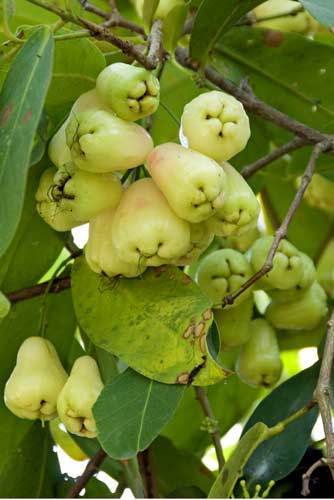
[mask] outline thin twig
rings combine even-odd
[[[90,459],[82,475],[78,477],[74,485],[70,489],[67,494],[65,498],[77,498],[80,493],[94,474],[98,472],[99,468],[107,456],[104,450],[100,448],[96,455]]]
[[[49,281],[35,285],[15,291],[7,293],[6,296],[12,304],[38,296],[42,295],[45,291],[49,285]],[[63,277],[61,278],[55,279],[48,293],[58,293],[71,287],[71,281],[70,277]]]
[[[109,19],[109,13],[108,13],[105,11],[85,0],[79,0],[79,2],[83,8],[83,9],[96,15],[104,19]]]
[[[289,226],[294,215],[303,198],[304,193],[312,178],[316,165],[316,163],[321,153],[332,147],[332,141],[326,140],[315,145],[307,166],[302,177],[300,186],[291,204],[285,217],[280,226],[275,233],[273,242],[265,262],[261,269],[253,275],[250,279],[245,282],[235,294],[228,295],[224,297],[223,304],[228,305],[233,304],[236,298],[272,269],[274,257],[281,241],[287,234]]]
[[[333,466],[333,461],[329,460],[325,458],[321,458],[311,465],[307,471],[302,475],[303,482],[301,494],[304,496],[307,496],[311,494],[310,490],[309,485],[311,477],[314,471],[320,467],[329,466]]]
[[[244,167],[240,172],[242,176],[246,179],[250,177],[264,167],[281,157],[306,145],[307,143],[305,140],[299,137],[295,137],[295,138],[272,151],[270,153],[251,164]]]
[[[149,38],[149,50],[147,56],[148,61],[156,68],[160,60],[161,62],[163,49],[162,44],[162,29],[163,25],[162,20],[157,19],[153,22]]]
[[[333,465],[334,457],[334,436],[331,415],[331,410],[329,397],[331,373],[333,363],[334,349],[334,307],[332,313],[327,325],[327,330],[325,344],[322,359],[320,372],[316,388],[314,394],[314,398],[318,403],[321,417],[324,429],[327,454],[328,464],[333,478],[334,480],[334,469]]]
[[[274,108],[262,101],[254,95],[242,89],[207,65],[203,69],[203,73],[206,79],[221,89],[232,95],[242,102],[246,110],[295,134],[310,143],[315,144],[331,138],[330,136],[310,127],[287,115]],[[177,61],[183,66],[197,73],[200,66],[199,62],[190,59],[187,49],[178,47],[175,53]]]
[[[216,452],[217,460],[219,465],[219,469],[222,469],[225,463],[225,461],[221,444],[221,438],[220,431],[217,425],[206,390],[202,387],[196,386],[195,388],[196,396],[202,408],[203,412],[210,420],[214,426],[213,432],[210,433],[212,438],[213,444]]]

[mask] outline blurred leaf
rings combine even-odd
[[[44,164],[32,166],[29,170],[27,185],[23,209],[20,221],[13,240],[4,255],[0,260],[0,285],[2,290],[9,292],[30,286],[37,282],[49,268],[55,260],[63,247],[63,243],[58,233],[46,224],[36,211],[35,202],[35,193],[37,189],[40,177],[44,169]]]
[[[190,57],[203,63],[206,59],[210,51],[219,37],[229,30],[241,17],[251,10],[257,5],[263,2],[260,0],[226,0],[223,2],[220,0],[203,0],[200,5],[195,19],[190,42]]]
[[[25,188],[30,155],[32,150],[34,137],[42,111],[44,100],[51,77],[53,46],[53,41],[49,29],[41,27],[37,30],[24,45],[16,57],[7,76],[0,95],[0,182],[1,186],[0,209],[0,219],[7,222],[1,227],[0,250],[0,257],[4,254],[12,240],[19,222],[23,206]]]
[[[143,0],[143,19],[145,27],[147,32],[149,32],[155,12],[157,9],[159,5],[159,0]]]
[[[211,437],[209,433],[201,429],[204,418],[203,412],[196,398],[195,392],[191,388],[187,389],[177,410],[173,418],[163,431],[162,434],[171,440],[176,447],[198,455],[202,455],[206,447],[211,444]],[[243,383],[236,375],[232,375],[226,380],[207,388],[208,397],[222,436],[236,423],[243,418],[246,413],[254,402],[259,397],[260,390],[249,386]],[[238,352],[238,349],[225,353],[222,359],[225,366],[233,371]]]
[[[56,493],[56,486],[60,476],[61,475],[57,456],[52,449],[53,444],[47,428],[43,429],[40,422],[30,422],[30,429],[19,444],[18,446],[13,446],[9,457],[5,467],[1,472],[0,477],[0,489],[2,498],[54,498]]]
[[[62,120],[70,109],[73,103],[82,93],[86,92],[94,87],[96,78],[105,66],[105,60],[102,52],[98,49],[94,43],[87,39],[76,39],[57,42],[55,46],[54,61],[51,84],[50,85],[45,104],[47,113],[49,114],[53,123],[56,124]]]
[[[286,476],[296,467],[306,450],[311,431],[318,415],[318,407],[314,408],[294,422],[290,423],[282,433],[261,444],[253,454],[244,469],[244,474],[248,487],[253,487],[258,483],[264,486],[271,480],[278,480]],[[276,388],[264,399],[260,403],[248,421],[244,429],[244,434],[258,422],[263,422],[270,428],[296,412],[312,400],[314,390],[316,385],[319,372],[319,362],[286,381]]]
[[[163,25],[163,42],[165,47],[168,51],[172,52],[174,51],[178,41],[182,34],[189,7],[189,0],[183,5],[177,5],[172,9],[168,13],[164,20]]]
[[[292,330],[288,331],[284,330],[277,331],[277,337],[280,349],[281,350],[301,349],[307,347],[317,347],[323,338],[326,327],[325,328],[326,321],[322,321],[318,326],[311,330]]]
[[[310,13],[310,14],[322,24],[330,28],[334,25],[334,15],[333,4],[332,0],[300,0],[300,2]]]
[[[159,436],[152,444],[149,449],[149,452],[152,456],[153,467],[156,473],[158,493],[160,498],[170,498],[173,491],[173,498],[178,491],[180,495],[179,498],[192,498],[193,496],[185,496],[185,494],[189,495],[190,491],[193,493],[193,488],[199,489],[202,493],[201,499],[206,497],[214,479],[213,473],[203,465],[200,459],[192,454],[179,450],[166,438]],[[184,419],[189,418],[185,413]]]
[[[96,421],[98,432],[98,438],[105,451],[113,458],[122,460],[135,457],[138,452],[146,449],[157,436],[172,416],[184,392],[184,386],[162,384],[146,378],[132,370],[128,369],[104,388],[93,408],[93,413]]]
[[[237,481],[242,476],[242,472],[248,460],[252,455],[258,446],[266,439],[268,428],[264,423],[258,422],[245,433],[238,443],[235,449],[219,474],[209,493],[208,498],[230,498]]]
[[[324,132],[332,133],[334,119],[334,47],[328,46],[294,33],[281,32],[256,28],[239,27],[233,29],[222,37],[215,48],[212,59],[213,66],[224,76],[238,83],[246,74],[249,79],[249,83],[256,95],[270,105],[310,126],[314,127]]]
[[[200,385],[216,383],[226,377],[226,370],[216,363],[207,350],[205,337],[212,320],[211,305],[210,301],[189,278],[177,268],[172,266],[148,269],[144,274],[137,278],[127,279],[112,279],[101,276],[91,271],[83,258],[78,258],[74,265],[72,275],[72,290],[77,317],[81,326],[94,344],[118,356],[129,366],[145,376],[164,383],[175,384],[181,375],[180,383],[187,383],[188,377],[195,378],[194,383]],[[192,335],[190,330],[200,324],[200,336]],[[190,334],[184,338],[185,331]]]

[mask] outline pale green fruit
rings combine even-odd
[[[301,33],[307,33],[315,31],[318,24],[307,11],[303,11],[293,14],[294,11],[300,7],[298,2],[290,0],[269,0],[254,8],[253,12],[257,18],[280,16],[274,19],[269,19],[257,22],[256,25],[262,27],[273,30]]]
[[[303,329],[307,330],[315,328],[320,321],[325,317],[328,311],[326,294],[324,290],[318,282],[314,282],[297,300],[292,300],[288,302],[280,302],[273,300],[266,310],[266,319],[278,329],[298,330]]]
[[[302,262],[303,274],[300,280],[295,287],[287,290],[270,290],[270,296],[274,301],[279,302],[288,302],[297,300],[302,297],[305,292],[315,281],[317,277],[316,269],[312,260],[309,256],[302,252],[299,252]]]
[[[153,73],[141,67],[138,67],[123,63],[115,63],[106,67],[98,76],[96,82],[96,88],[99,95],[104,102],[123,120],[134,121],[154,113],[158,109],[160,87],[159,80],[155,77]]]
[[[71,161],[71,153],[66,141],[66,133],[65,133],[67,125],[71,117],[77,113],[91,109],[108,109],[97,94],[95,88],[81,95],[75,102],[68,117],[50,141],[48,149],[48,154],[53,164],[59,167]]]
[[[172,263],[178,266],[184,266],[188,265],[197,260],[200,255],[207,249],[212,242],[214,238],[214,234],[209,230],[205,222],[195,224],[190,224],[190,235],[191,249],[185,255],[178,259]]]
[[[227,306],[223,309],[214,309],[214,316],[219,333],[220,342],[222,350],[226,350],[243,344],[248,341],[251,333],[250,324],[253,311],[253,298],[252,296],[237,306],[233,307]]]
[[[213,252],[203,258],[198,268],[195,279],[202,290],[212,301],[215,307],[221,307],[225,296],[235,292],[253,275],[251,267],[244,255],[237,251],[232,249],[222,249]],[[251,292],[251,286],[236,299],[232,307],[240,304],[250,296]]]
[[[148,169],[155,183],[165,196],[175,213],[180,217],[192,223],[198,223],[207,219],[217,211],[223,204],[224,200],[225,178],[224,170],[213,160],[197,152],[173,143],[167,143],[158,146],[152,151],[147,160]]]
[[[115,208],[101,213],[93,219],[90,220],[89,227],[89,238],[85,250],[85,254],[86,260],[90,268],[97,273],[104,273],[111,277],[117,276],[134,277],[143,273],[146,269],[141,262],[135,264],[131,264],[124,262],[119,258],[112,241],[112,225],[115,212]]]
[[[300,253],[297,248],[286,240],[282,240],[279,245],[273,260],[273,269],[259,280],[258,285],[266,290],[277,289],[287,290],[296,287],[302,281],[304,273],[303,266],[304,261]],[[256,241],[252,246],[250,250],[250,259],[254,272],[259,271],[264,264],[274,239],[272,236],[263,236]]]
[[[59,417],[69,432],[81,436],[92,438],[97,437],[96,423],[93,416],[92,409],[104,386],[100,376],[99,370],[95,360],[89,356],[78,357],[73,366],[69,377],[61,392],[58,397],[57,406]]]
[[[224,203],[207,222],[209,227],[216,235],[228,237],[235,235],[239,235],[244,232],[253,230],[256,226],[260,210],[260,206],[256,197],[248,184],[235,168],[228,163],[226,161],[223,166],[226,176],[226,183]]]
[[[111,173],[99,173],[88,172],[78,169],[72,162],[65,165],[58,170],[54,177],[54,183],[50,194],[53,200],[59,203],[62,212],[70,211],[77,220],[86,222],[98,214],[103,211],[117,206],[122,196],[122,187],[121,182],[116,176]]]
[[[22,344],[18,352],[16,365],[5,387],[4,397],[5,403],[11,412],[21,418],[33,420],[37,419],[46,420],[50,420],[56,417],[57,413],[56,406],[58,396],[67,379],[67,374],[62,366],[56,351],[52,343],[44,338],[38,337],[29,337]]]
[[[153,266],[158,266],[176,259],[186,254],[191,248],[189,224],[174,214],[163,195],[157,188],[152,179],[147,178],[134,182],[124,194],[114,216],[112,231],[113,243],[119,256],[125,261],[136,265]]]
[[[11,308],[11,303],[4,294],[0,291],[0,321],[5,318],[8,314]]]
[[[239,235],[236,235],[224,238],[222,244],[224,248],[232,248],[241,252],[241,253],[245,253],[260,236],[260,232],[257,227],[252,227],[246,231],[246,230]]]
[[[275,331],[265,319],[257,319],[250,322],[250,338],[241,348],[239,357],[236,366],[236,372],[242,381],[250,385],[256,386],[271,387],[278,381],[281,375],[283,367],[280,357],[280,352]]]
[[[306,202],[310,205],[320,209],[328,213],[334,213],[334,182],[327,179],[319,174],[314,174],[311,181],[306,190],[304,194],[304,198]],[[301,176],[296,181],[296,187],[299,188],[301,181]]]
[[[334,298],[334,239],[328,245],[324,252],[319,260],[317,267],[317,277],[319,282],[323,287],[328,295],[332,298]]]
[[[192,149],[200,152],[212,158],[218,162],[228,160],[244,149],[250,137],[250,131],[249,120],[241,102],[225,92],[217,91],[210,91],[196,97],[185,106],[181,119],[180,140],[181,144]]]
[[[154,17],[156,19],[164,19],[173,8],[177,6],[181,6],[184,5],[184,0],[160,0],[156,11]],[[137,11],[137,13],[139,17],[143,17],[143,12],[144,0],[131,0],[134,5]]]
[[[134,123],[125,121],[106,111],[96,110],[90,110],[74,114],[71,118],[66,128],[66,135],[67,143],[71,151],[72,159],[78,167],[88,171],[102,173],[129,169],[141,165],[146,159],[153,147],[153,143],[152,139],[145,129]]]
[[[58,202],[54,201],[52,197],[52,188],[54,184],[54,177],[57,171],[56,167],[50,167],[44,171],[41,177],[37,191],[35,195],[37,211],[47,224],[57,231],[67,231],[81,224],[75,217],[71,211],[67,211],[63,212]]]

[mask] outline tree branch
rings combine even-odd
[[[310,493],[309,483],[312,475],[314,471],[320,467],[328,466],[330,467],[334,465],[333,462],[324,458],[317,460],[314,464],[313,463],[302,477],[303,481],[303,484],[301,494],[304,496],[309,496],[311,492]]]
[[[65,498],[77,498],[77,497],[88,482],[99,469],[99,468],[107,456],[104,450],[100,448],[96,455],[90,459],[82,475],[78,477],[74,485],[70,489],[67,494]]]
[[[332,313],[327,325],[327,331],[320,372],[316,388],[314,394],[314,399],[318,402],[321,417],[324,429],[328,463],[333,478],[334,480],[334,437],[331,416],[331,411],[329,395],[331,374],[334,352],[334,307]]]
[[[161,62],[163,49],[162,44],[162,37],[163,33],[162,30],[163,24],[160,19],[157,19],[153,22],[149,38],[149,50],[147,55],[147,59],[153,67],[157,67],[158,63]]]
[[[49,285],[49,281],[38,284],[12,292],[7,293],[6,296],[12,304],[38,296],[42,295],[45,291]],[[59,293],[64,290],[70,288],[71,284],[71,280],[70,277],[62,277],[54,280],[54,282],[49,291],[49,293]]]
[[[203,73],[206,79],[221,89],[229,93],[242,102],[246,110],[293,133],[308,142],[314,144],[318,143],[330,138],[330,136],[308,126],[283,113],[267,104],[259,99],[254,95],[242,89],[229,80],[225,78],[209,66],[207,64],[203,69]],[[199,63],[190,59],[187,49],[178,47],[175,53],[177,61],[183,66],[193,71],[197,72],[199,68]]]
[[[225,463],[225,461],[221,444],[221,438],[220,431],[217,424],[206,390],[202,387],[196,386],[195,388],[196,396],[202,408],[203,412],[210,420],[214,426],[213,432],[210,432],[218,461],[219,469],[222,469]]]
[[[236,298],[272,269],[274,256],[282,239],[287,235],[288,228],[295,213],[302,200],[304,193],[312,178],[316,165],[316,163],[321,153],[332,147],[332,140],[326,140],[315,145],[312,152],[310,159],[302,177],[300,186],[290,206],[286,215],[279,228],[276,230],[273,242],[265,262],[261,269],[253,275],[250,279],[245,282],[235,294],[225,296],[223,302],[223,306],[233,304]]]
[[[281,157],[304,146],[308,144],[305,140],[299,137],[296,137],[289,142],[277,148],[265,156],[261,158],[253,163],[249,165],[244,167],[239,173],[246,179],[250,177],[267,165]]]

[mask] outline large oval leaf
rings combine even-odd
[[[190,44],[190,54],[191,58],[203,62],[219,37],[229,30],[242,16],[262,2],[262,0],[223,0],[203,0],[199,8],[195,21],[192,32]]]
[[[264,486],[268,484],[270,480],[279,480],[289,474],[296,466],[306,451],[311,431],[318,415],[318,408],[317,406],[294,422],[290,423],[282,433],[261,444],[253,454],[245,467],[244,472],[248,487],[253,487],[258,483]],[[316,385],[319,372],[319,362],[311,367],[301,372],[274,389],[258,406],[245,426],[244,433],[258,422],[264,422],[270,428],[294,413],[312,400],[314,390]]]
[[[0,216],[1,224],[0,247],[0,257],[4,254],[14,236],[20,217],[23,205],[28,166],[35,133],[39,122],[45,97],[51,77],[53,49],[53,40],[49,28],[41,27],[36,30],[21,49],[14,61],[4,83],[0,97],[0,201]]]
[[[134,457],[140,451],[146,449],[157,436],[172,416],[183,394],[185,388],[181,386],[162,384],[146,378],[130,369],[120,375],[104,388],[93,408],[98,431],[98,438],[101,444],[110,457],[117,459],[126,459]]]
[[[237,83],[246,75],[252,88],[258,97],[283,112],[303,122],[324,132],[331,133],[334,125],[334,48],[293,33],[281,32],[256,28],[239,27],[231,30],[220,40],[215,49],[212,62],[215,68],[225,76]]]
[[[333,4],[332,0],[300,0],[300,2],[311,14],[314,17],[321,23],[329,28],[331,28],[334,24],[334,13]]]
[[[78,258],[74,265],[72,275],[72,290],[77,318],[81,326],[94,344],[118,356],[129,366],[149,378],[169,384],[193,382],[197,385],[206,385],[218,382],[229,373],[215,362],[208,351],[206,343],[206,334],[212,321],[211,302],[187,276],[175,267],[151,268],[138,278],[112,280],[101,276],[91,271],[83,258]]]

